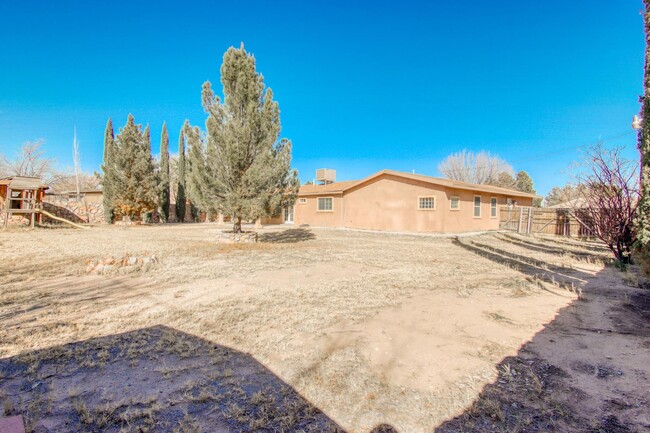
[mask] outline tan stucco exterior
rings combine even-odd
[[[499,229],[499,207],[504,206],[508,203],[508,199],[520,206],[531,206],[535,195],[506,189],[483,185],[476,185],[419,175],[385,170],[360,181],[342,182],[325,185],[306,185],[301,187],[294,209],[294,224],[299,225],[305,224],[315,227],[328,227],[410,232],[434,232],[449,233]],[[332,199],[332,210],[318,210],[318,197]],[[434,197],[434,209],[420,209],[420,198]],[[474,197],[480,197],[480,216],[474,216]],[[457,198],[458,209],[451,209],[451,197]],[[492,215],[492,198],[496,201],[496,215]]]

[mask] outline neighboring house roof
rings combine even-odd
[[[584,198],[580,197],[565,202],[550,206],[548,206],[548,208],[557,209],[577,209],[586,207],[586,201]]]
[[[304,185],[300,187],[299,195],[318,195],[325,194],[342,193],[350,189],[364,184],[383,175],[389,175],[428,183],[451,188],[505,195],[513,197],[538,198],[539,196],[535,194],[522,192],[515,190],[488,185],[474,184],[447,179],[439,178],[417,174],[408,173],[385,169],[361,180],[356,181],[336,182],[331,184],[321,185]]]

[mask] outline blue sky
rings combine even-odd
[[[593,0],[423,2],[263,1],[233,2],[40,1],[0,2],[0,152],[11,155],[26,141],[43,138],[46,152],[63,167],[72,166],[72,136],[76,125],[84,171],[98,170],[101,161],[103,133],[108,116],[120,127],[132,112],[138,123],[151,124],[154,150],[158,147],[162,121],[168,121],[173,151],[184,118],[202,127],[205,120],[200,98],[201,84],[207,79],[220,91],[219,68],[226,48],[244,43],[280,104],[283,135],[294,142],[294,164],[304,181],[313,178],[316,167],[336,168],[340,180],[360,178],[385,168],[438,176],[437,165],[446,155],[462,149],[489,150],[531,174],[539,193],[545,194],[552,186],[563,184],[570,176],[570,163],[579,157],[579,146],[604,138],[627,134],[611,142],[625,146],[630,157],[636,157],[636,137],[630,127],[631,116],[639,110],[638,96],[641,92],[644,44],[640,0]]]

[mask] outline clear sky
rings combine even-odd
[[[76,125],[84,171],[99,170],[105,123],[110,116],[116,126],[122,126],[131,112],[139,123],[151,125],[153,146],[157,150],[162,122],[168,121],[173,152],[184,118],[203,127],[205,119],[200,98],[201,84],[209,79],[220,92],[219,69],[226,48],[244,43],[280,104],[283,135],[294,142],[293,162],[304,182],[312,178],[317,167],[335,168],[339,180],[358,179],[385,168],[438,176],[437,165],[447,154],[463,149],[488,150],[511,162],[515,169],[529,171],[540,194],[567,181],[570,163],[579,157],[578,147],[600,139],[627,134],[611,142],[626,146],[630,157],[636,157],[636,136],[630,128],[631,116],[638,112],[642,83],[644,43],[640,0],[454,1],[318,1],[148,1],[20,1],[0,1],[0,152],[11,155],[27,140],[44,139],[46,152],[63,167],[71,167],[73,130]]]

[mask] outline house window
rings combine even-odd
[[[333,209],[333,198],[329,197],[319,197],[318,200],[318,211],[332,211]]]
[[[481,196],[474,196],[474,217],[478,218],[481,217]]]
[[[299,200],[299,204],[306,204],[307,200],[306,198],[300,198]]]
[[[497,198],[493,197],[491,199],[491,216],[492,218],[496,218],[497,216]]]
[[[450,199],[450,209],[453,210],[459,210],[460,206],[460,200],[458,196],[451,196]]]
[[[419,209],[422,210],[435,210],[435,197],[431,196],[427,196],[429,197],[419,197]]]

